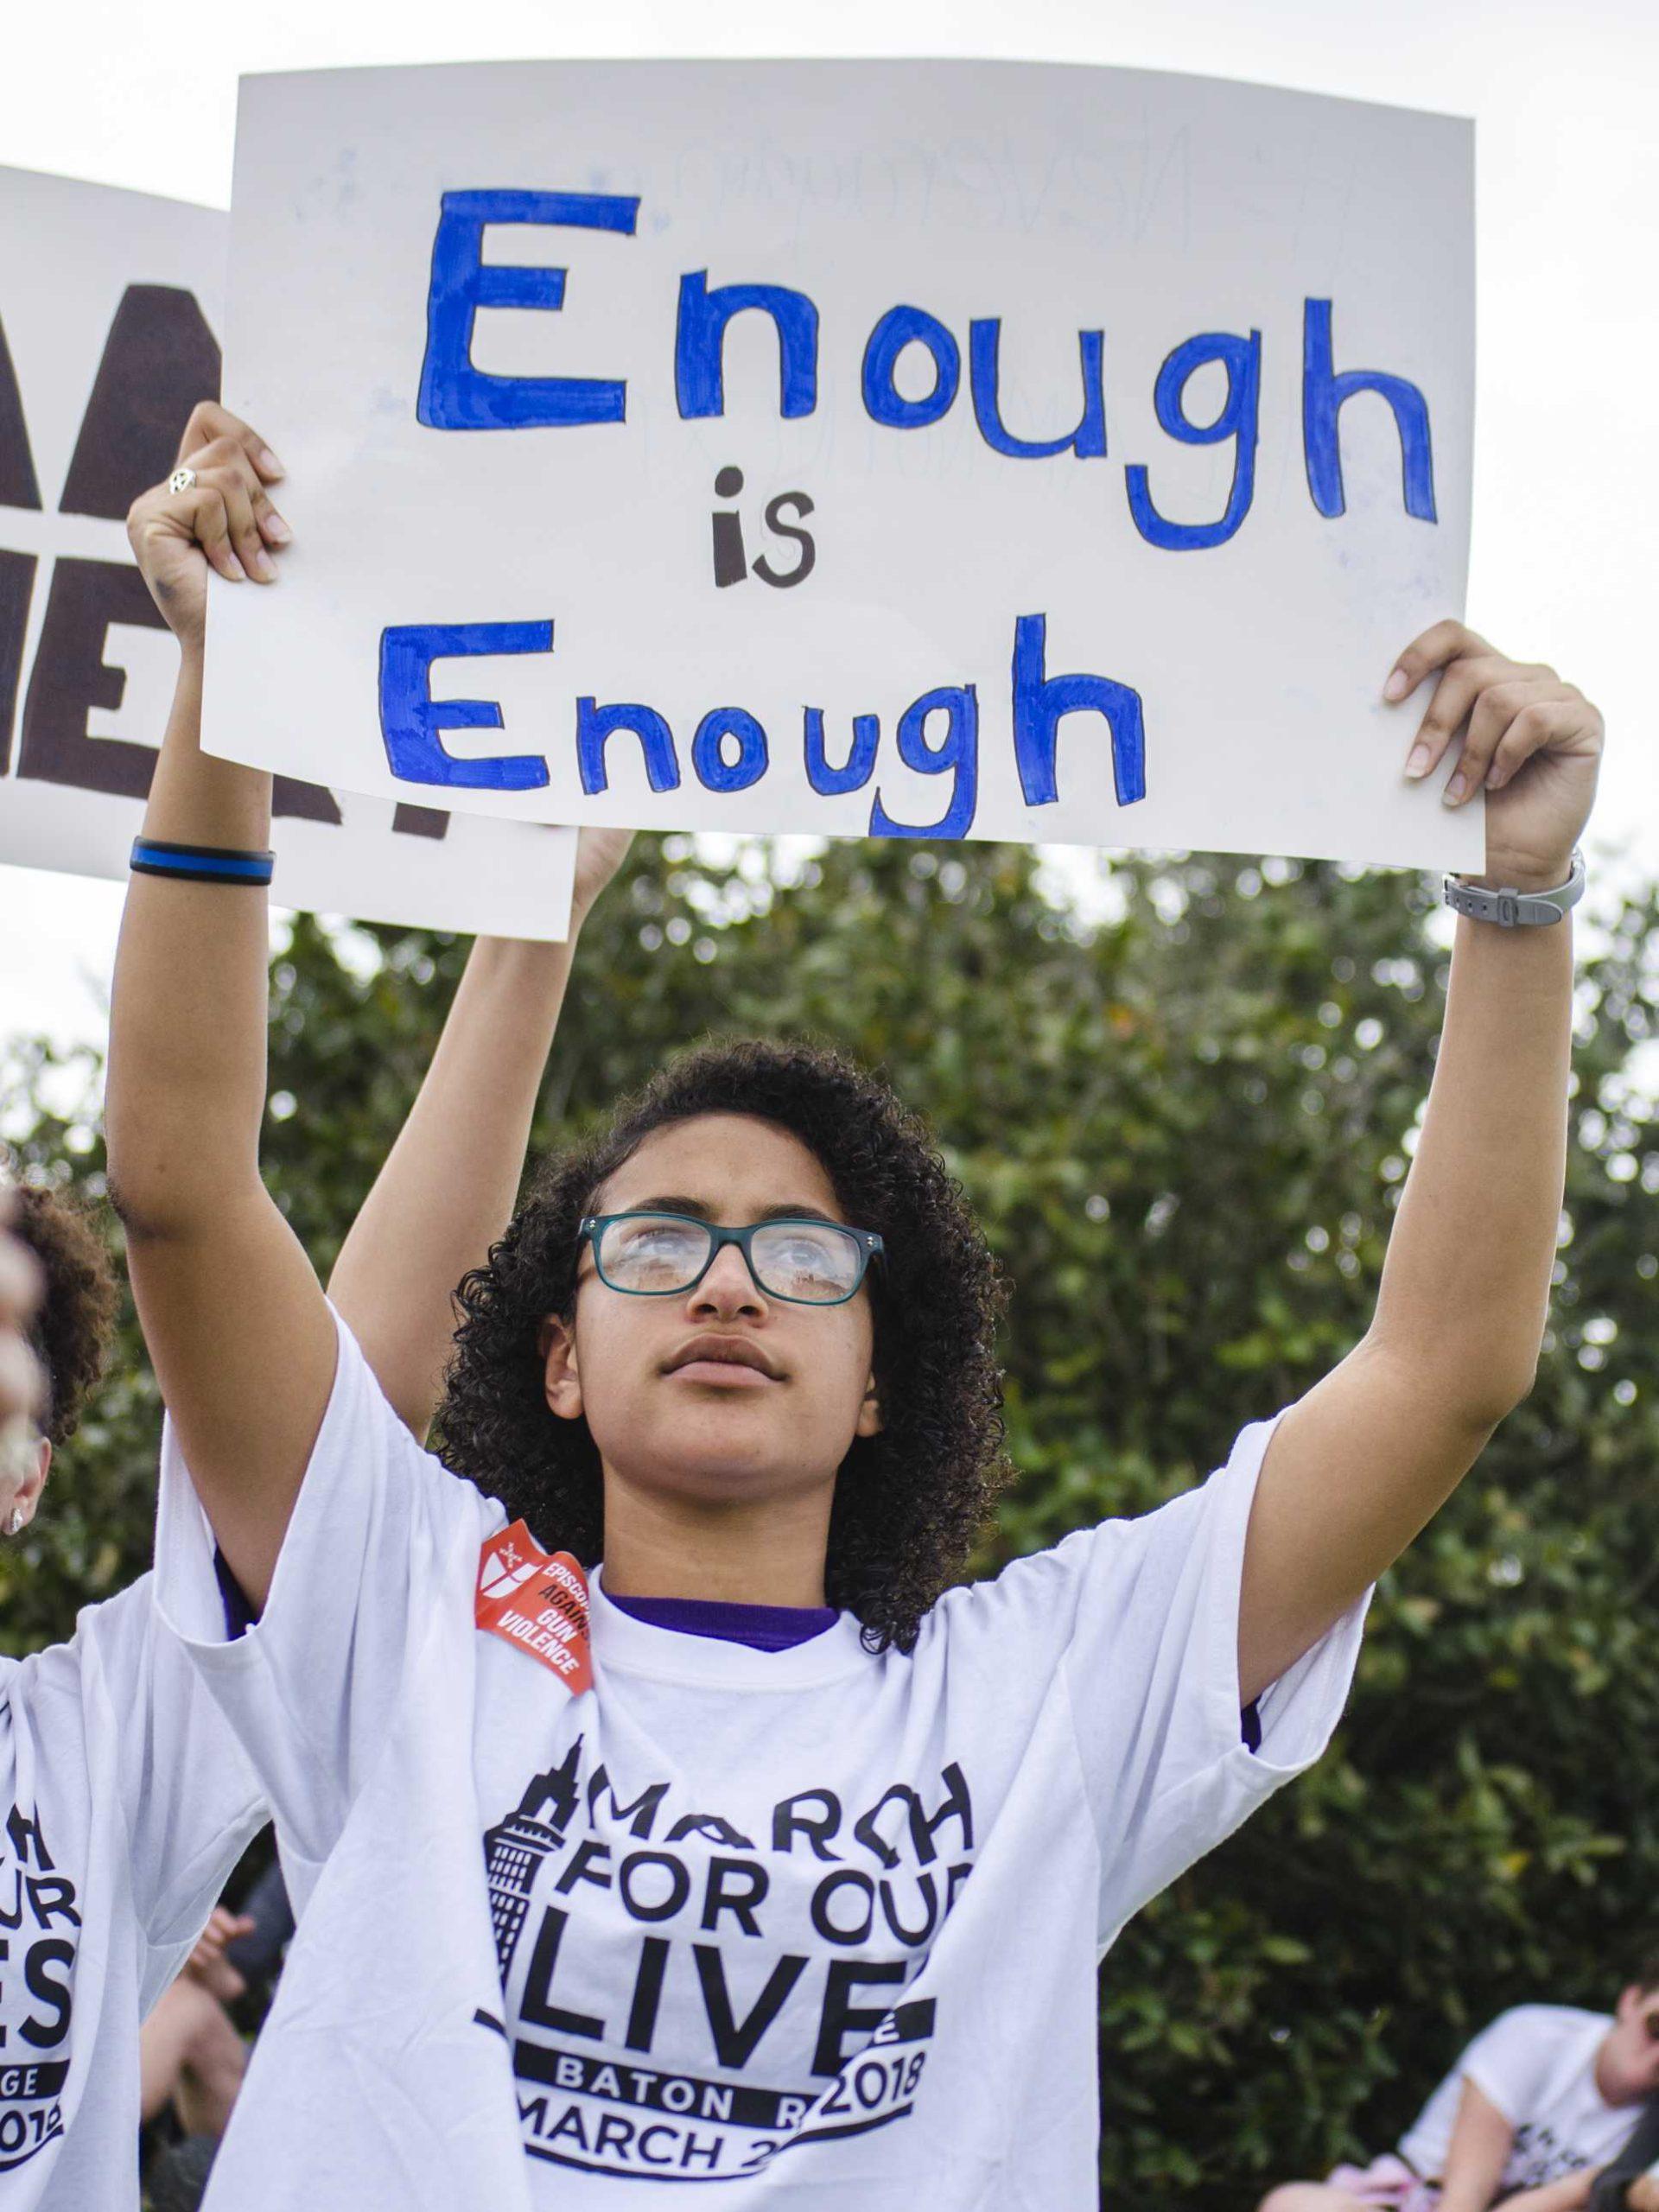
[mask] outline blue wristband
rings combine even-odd
[[[238,884],[258,887],[269,885],[273,876],[274,855],[270,851],[245,850],[197,846],[149,840],[141,836],[134,841],[130,864],[132,872],[198,882]]]

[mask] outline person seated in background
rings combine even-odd
[[[1352,2207],[1388,2207],[1404,2212],[1480,2212],[1502,2198],[1505,2212],[1575,2212],[1588,2204],[1599,2172],[1626,2147],[1648,2100],[1659,2094],[1659,1954],[1654,1955],[1621,1993],[1612,2016],[1570,2006],[1527,2004],[1503,2012],[1467,2046],[1397,2147],[1364,2166],[1339,2165],[1324,2183],[1294,2182],[1274,2188],[1262,2202],[1259,2212],[1346,2212]],[[1659,2189],[1649,2203],[1631,2212],[1659,2212]]]

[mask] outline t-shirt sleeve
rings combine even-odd
[[[148,1949],[143,1984],[146,2008],[197,1936],[234,1863],[269,1815],[257,1778],[218,1705],[155,1613],[153,1578],[146,1575],[115,1598],[82,1611],[73,1642],[41,1656],[41,1687],[48,1694],[73,1690],[81,1707],[89,1785],[95,1796],[106,1791],[122,1808],[133,1909]]]
[[[442,1607],[468,1601],[467,1563],[503,1517],[500,1506],[448,1472],[414,1440],[385,1399],[349,1330],[336,1314],[340,1345],[334,1382],[259,1621],[239,1636],[229,1632],[210,1525],[195,1497],[172,1424],[164,1427],[156,1575],[159,1610],[234,1726],[270,1796],[285,1849],[315,1863],[326,1858],[382,1745],[417,1641],[439,1619]]]
[[[1204,1484],[1149,1515],[1079,1531],[1049,1551],[1014,1563],[990,1586],[995,1634],[1011,1664],[1052,1670],[1052,1691],[1065,1699],[1100,1856],[1098,1940],[1103,1948],[1141,1906],[1236,1829],[1263,1800],[1321,1755],[1344,1707],[1356,1662],[1369,1593],[1255,1702],[1259,1736],[1243,1724],[1237,1661],[1239,1605],[1245,1537],[1257,1478],[1275,1424],[1263,1421],[1243,1430],[1225,1465]]]
[[[1536,2105],[1545,2075],[1559,2044],[1559,2031],[1552,2034],[1547,2008],[1518,2005],[1497,2017],[1465,2050],[1454,2071],[1463,2080],[1471,2082],[1513,2126],[1522,2124]]]

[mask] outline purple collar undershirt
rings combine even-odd
[[[764,1651],[787,1650],[827,1631],[839,1617],[833,1607],[800,1608],[663,1598],[614,1598],[610,1600],[620,1611],[649,1625],[685,1634],[735,1643]],[[257,1618],[217,1548],[213,1564],[224,1605],[227,1636],[233,1641],[242,1636]]]
[[[791,1649],[827,1631],[839,1617],[830,1607],[792,1607],[666,1598],[612,1597],[609,1601],[620,1611],[648,1625],[681,1633],[735,1643],[766,1652]]]

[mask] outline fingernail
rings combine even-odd
[[[1411,688],[1410,680],[1406,671],[1397,667],[1390,675],[1383,689],[1383,698],[1390,702],[1396,702],[1404,697]]]
[[[264,472],[279,476],[285,475],[285,470],[278,459],[269,448],[262,448],[257,458],[257,465]]]
[[[1419,779],[1427,774],[1432,764],[1433,757],[1430,748],[1427,745],[1419,744],[1414,747],[1406,765],[1406,775],[1412,779]]]
[[[251,557],[255,572],[262,581],[273,581],[276,573],[274,563],[262,548],[255,548],[252,553]]]
[[[1449,805],[1457,804],[1464,797],[1465,790],[1465,779],[1460,772],[1452,778],[1443,795],[1444,803]]]
[[[225,557],[228,573],[235,580],[246,580],[246,572],[242,563],[234,552],[227,550]]]
[[[291,542],[292,533],[283,518],[273,509],[268,509],[265,517],[265,529],[270,537],[278,544],[285,545]]]

